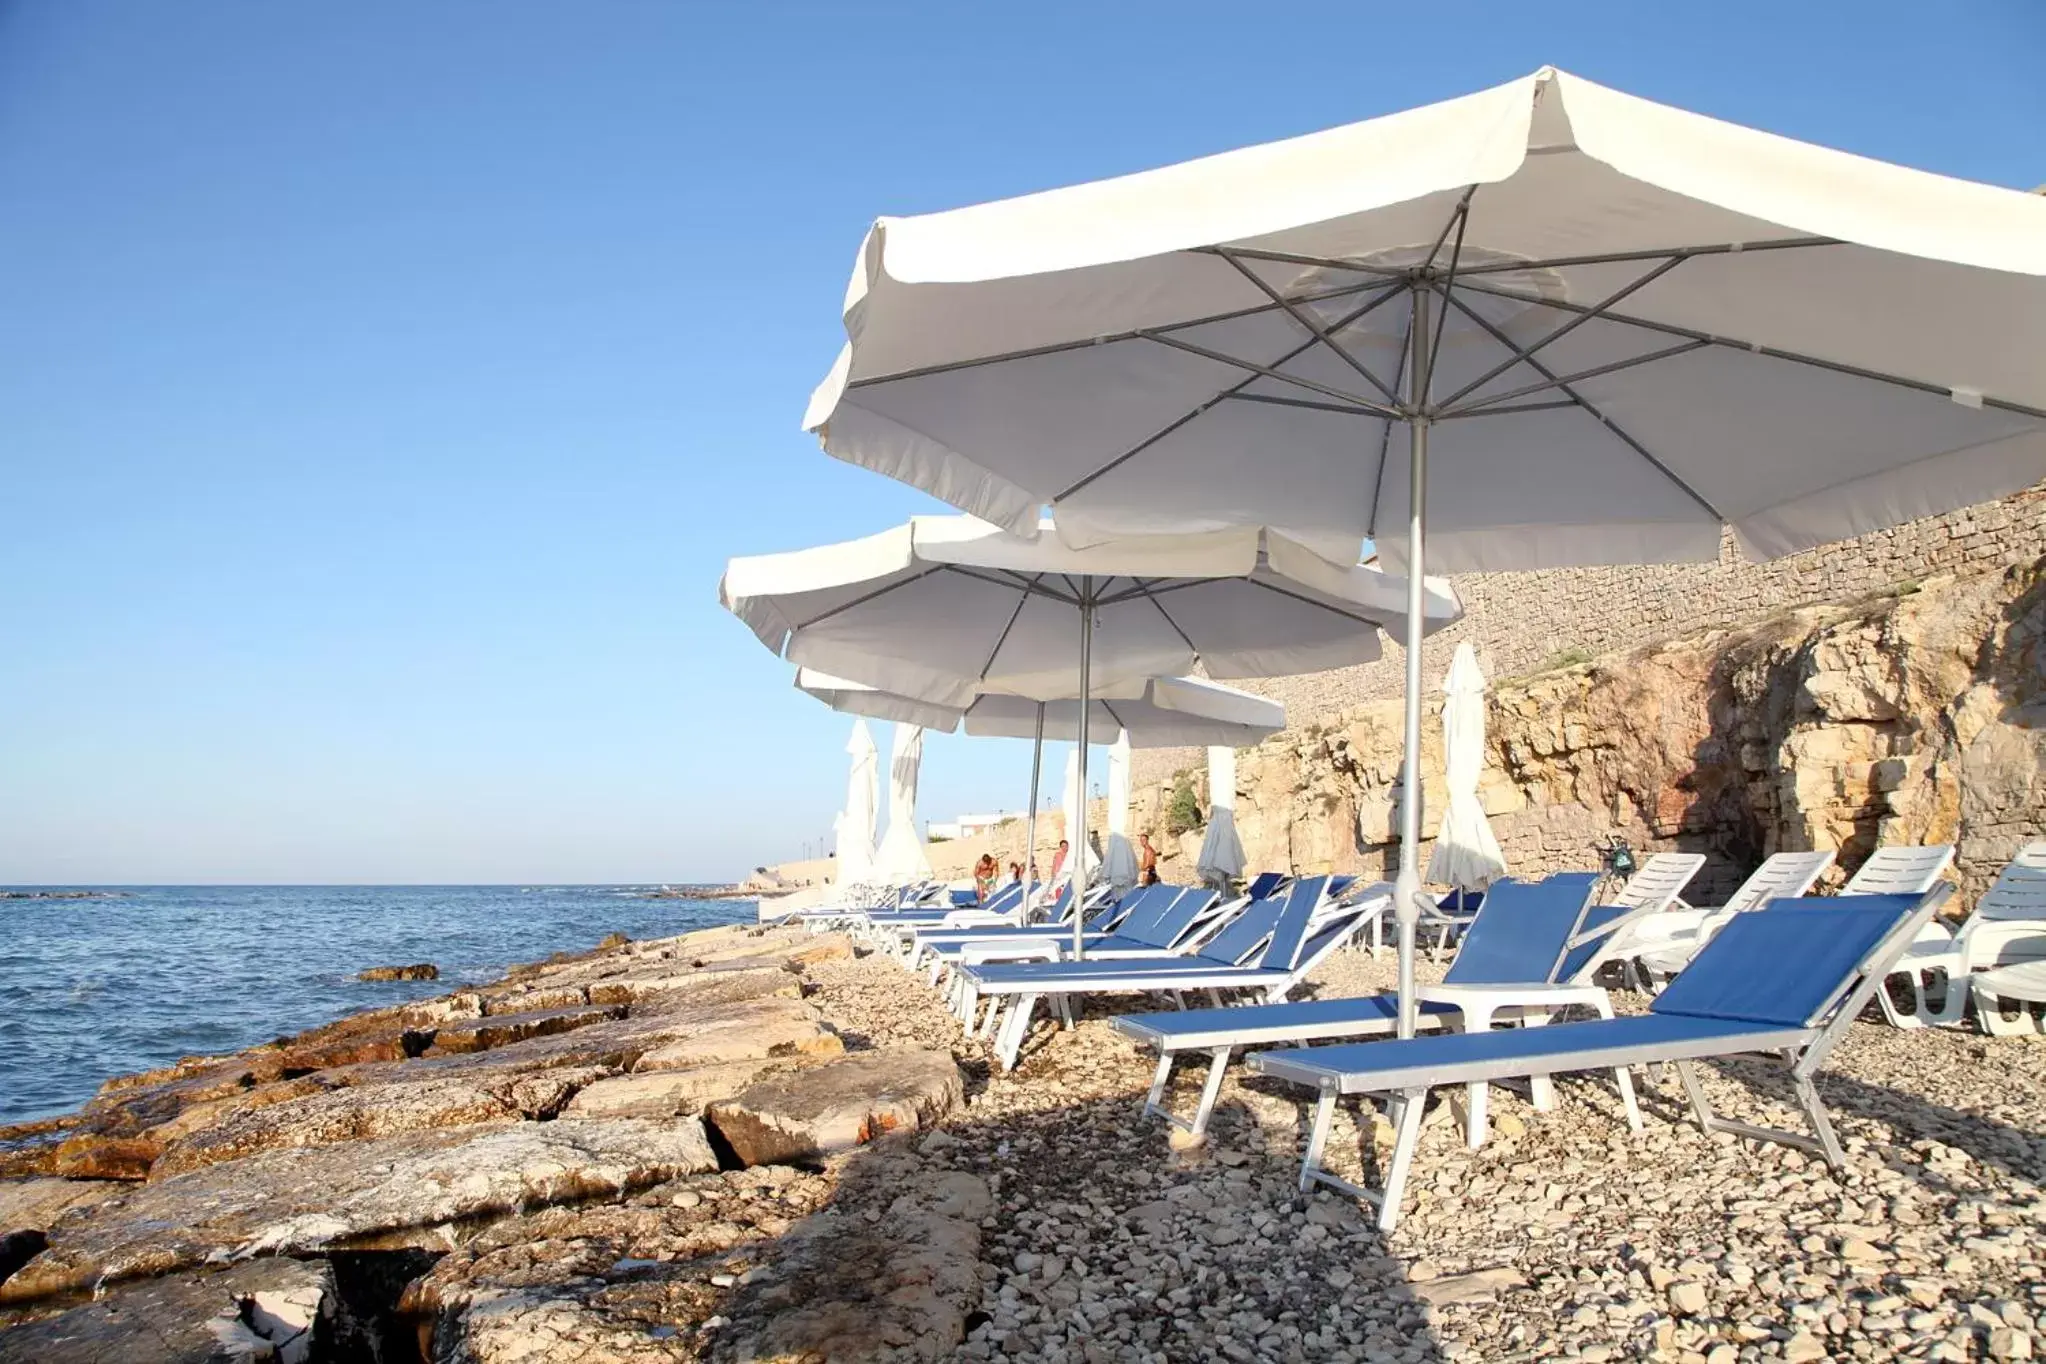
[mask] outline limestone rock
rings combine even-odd
[[[964,1079],[949,1053],[935,1049],[900,1048],[858,1053],[755,1084],[729,1100],[711,1104],[704,1116],[744,1165],[787,1162],[849,1150],[894,1130],[914,1130],[935,1121],[960,1104]]]
[[[0,1179],[0,1232],[29,1229],[46,1230],[63,1213],[73,1207],[88,1206],[112,1196],[118,1191],[118,1186],[96,1181],[74,1181],[57,1178]]]
[[[434,1055],[481,1051],[535,1038],[554,1036],[598,1023],[620,1019],[626,1016],[626,1009],[616,1004],[577,1006],[503,1015],[487,1015],[480,1019],[443,1026],[434,1031],[432,1044],[426,1051]]]
[[[563,1119],[548,1123],[515,1123],[419,1132],[342,1145],[266,1152],[151,1183],[60,1218],[49,1230],[49,1248],[0,1286],[0,1302],[22,1301],[102,1282],[169,1273],[212,1259],[261,1253],[304,1254],[339,1248],[445,1247],[445,1224],[508,1211],[617,1193],[717,1166],[699,1122]]]
[[[672,1070],[722,1062],[752,1060],[788,1055],[833,1056],[843,1054],[843,1043],[813,1006],[792,1000],[770,997],[707,1009],[693,1014],[690,1034],[645,1053],[634,1065],[634,1071]]]
[[[762,1057],[673,1070],[651,1071],[599,1079],[579,1090],[562,1111],[575,1116],[660,1118],[701,1112],[708,1104],[737,1095],[763,1076],[790,1068],[794,1063],[788,1059]]]
[[[731,1290],[712,1279],[733,1280],[750,1272],[773,1275],[792,1223],[827,1198],[830,1184],[822,1178],[778,1170],[694,1179],[676,1196],[657,1188],[626,1203],[550,1209],[497,1223],[448,1255],[406,1289],[399,1309],[430,1333],[432,1359],[480,1364],[516,1364],[559,1359],[638,1363],[701,1357],[694,1326],[717,1313]],[[770,1184],[760,1176],[791,1176]]]
[[[150,1174],[159,1180],[206,1166],[280,1148],[304,1148],[392,1136],[401,1133],[474,1124],[517,1117],[518,1111],[503,1094],[457,1078],[349,1088],[261,1108],[202,1130],[169,1146]]]
[[[409,982],[438,980],[440,972],[437,966],[431,963],[417,963],[413,964],[371,967],[359,972],[356,979],[362,982]]]
[[[333,1272],[325,1262],[265,1257],[220,1269],[119,1287],[83,1306],[0,1330],[0,1364],[253,1364],[305,1364],[331,1334],[335,1303]]]
[[[964,1339],[967,1312],[978,1302],[986,1269],[980,1260],[981,1220],[993,1207],[993,1197],[982,1178],[962,1171],[931,1178],[912,1172],[887,1181],[903,1190],[876,1218],[840,1216],[814,1219],[788,1237],[774,1279],[743,1289],[728,1310],[734,1325],[720,1333],[712,1357],[718,1360],[936,1360],[949,1357]]]

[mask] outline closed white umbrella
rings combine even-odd
[[[877,851],[871,879],[894,885],[904,885],[928,879],[933,872],[917,822],[916,805],[923,736],[921,726],[899,723],[895,726],[890,768],[889,816],[886,832]]]
[[[834,879],[840,887],[853,887],[870,879],[875,852],[876,811],[879,793],[878,751],[864,718],[856,718],[846,749],[851,759],[846,803],[836,822]]]
[[[1120,891],[1135,886],[1139,875],[1136,855],[1128,836],[1129,805],[1131,780],[1130,767],[1131,744],[1128,732],[1120,732],[1110,749],[1107,790],[1107,839],[1102,871],[1105,879]]]
[[[1195,668],[1223,677],[1270,676],[1341,666],[1378,657],[1376,626],[1403,628],[1410,612],[1420,615],[1414,630],[1426,634],[1458,618],[1461,606],[1446,582],[1411,585],[1363,564],[1334,565],[1302,545],[1255,527],[1109,541],[1075,550],[1049,535],[1024,540],[971,517],[935,516],[859,540],[794,552],[734,558],[720,585],[721,601],[781,657],[899,694],[963,709],[982,693],[1079,701],[1075,740],[1084,785],[1092,693],[1140,695],[1144,680]],[[1084,807],[1071,827],[1084,836]],[[1075,955],[1085,951],[1075,920]]]
[[[1505,858],[1492,832],[1478,793],[1485,757],[1485,680],[1470,643],[1459,642],[1444,682],[1443,725],[1447,792],[1447,803],[1424,879],[1431,884],[1452,886],[1465,891],[1481,890],[1506,872]]]
[[[1235,785],[1235,748],[1226,746],[1211,746],[1208,750],[1210,805],[1203,842],[1196,863],[1196,870],[1204,882],[1225,886],[1242,876],[1245,865],[1245,857],[1234,819]]]
[[[1391,565],[1459,571],[1716,559],[1723,527],[1751,557],[1769,557],[2018,491],[2046,472],[2046,199],[1871,161],[1671,109],[1548,68],[1495,89],[1363,123],[1158,170],[924,217],[880,219],[863,245],[846,298],[849,344],[813,398],[806,421],[832,454],[898,478],[1025,535],[1050,503],[1060,537],[1076,545],[1138,531],[1266,525],[1345,563],[1369,537]],[[1401,1034],[1410,1036],[1419,801],[1404,801],[1401,827]],[[1417,632],[1408,639],[1404,788],[1416,790],[1421,683]]]

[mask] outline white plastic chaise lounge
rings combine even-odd
[[[1515,1029],[1254,1053],[1245,1063],[1253,1071],[1313,1088],[1318,1096],[1299,1181],[1303,1190],[1322,1182],[1379,1205],[1379,1227],[1393,1229],[1420,1132],[1426,1095],[1431,1088],[1571,1072],[1610,1070],[1673,1061],[1702,1130],[1781,1142],[1817,1152],[1836,1169],[1845,1159],[1814,1085],[1814,1076],[1895,961],[1952,890],[1944,883],[1919,896],[1901,895],[1783,899],[1733,918],[1642,1015]],[[1793,1133],[1714,1115],[1693,1070],[1694,1061],[1751,1053],[1774,1057],[1789,1066],[1793,1090],[1811,1133]],[[1382,1191],[1362,1188],[1329,1172],[1322,1160],[1336,1104],[1346,1095],[1385,1095],[1396,1136]],[[1638,1107],[1622,1092],[1630,1127],[1642,1129]]]
[[[1605,959],[1622,963],[1630,983],[1651,994],[1677,973],[1730,915],[1759,908],[1775,898],[1802,898],[1833,863],[1834,853],[1827,851],[1772,853],[1720,907],[1678,906],[1634,922],[1625,932],[1614,937]]]
[[[1489,889],[1442,984],[1422,987],[1420,1026],[1484,1030],[1496,1022],[1584,1006],[1606,1017],[1613,1013],[1605,991],[1591,982],[1605,937],[1634,916],[1615,907],[1589,905],[1597,873],[1561,873],[1538,882],[1498,881]],[[1160,1061],[1143,1109],[1198,1137],[1203,1135],[1233,1049],[1389,1036],[1396,1030],[1397,1000],[1391,993],[1365,996],[1131,1015],[1111,1019],[1111,1026],[1140,1045],[1158,1049]],[[1164,1105],[1175,1061],[1189,1051],[1208,1055],[1209,1072],[1192,1120],[1178,1119]],[[1483,1141],[1485,1092],[1475,1085],[1469,1099],[1467,1130],[1473,1148]],[[1537,1087],[1537,1103],[1547,1102],[1546,1086]]]
[[[2034,1017],[2031,1006],[2046,1003],[2046,840],[2022,846],[1956,931],[1930,923],[1894,967],[1885,994],[1895,987],[1897,976],[1907,976],[1914,1006],[1908,1014],[1899,1007],[1890,1019],[1900,1027],[1960,1024],[1972,996],[1981,1027],[1992,1035],[2023,1035],[2046,1030],[2046,1022]],[[1936,979],[1940,1003],[1933,1005]]]
[[[961,967],[975,994],[989,997],[990,1009],[1002,1009],[995,1049],[1004,1066],[1013,1066],[1038,1001],[1050,997],[1065,1011],[1073,997],[1107,993],[1163,993],[1176,996],[1192,991],[1207,991],[1217,1004],[1224,993],[1247,993],[1271,1002],[1284,998],[1316,964],[1348,940],[1359,922],[1390,892],[1389,884],[1340,908],[1328,906],[1326,895],[1328,877],[1297,878],[1282,895],[1251,903],[1196,954],[1107,961],[1090,960]]]

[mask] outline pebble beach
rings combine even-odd
[[[797,1360],[1246,1361],[2023,1359],[2046,1347],[2046,1053],[2037,1040],[1856,1023],[1819,1082],[1848,1152],[1848,1166],[1687,1126],[1675,1077],[1637,1074],[1648,1130],[1630,1134],[1608,1078],[1563,1077],[1552,1112],[1497,1090],[1489,1142],[1469,1152],[1449,1106],[1430,1109],[1402,1223],[1386,1235],[1353,1199],[1296,1188],[1303,1093],[1232,1068],[1205,1143],[1191,1147],[1139,1112],[1152,1061],[1110,1029],[1102,1000],[1069,1031],[1040,1023],[1014,1072],[1000,1072],[919,977],[834,935],[732,927],[570,957],[408,1009],[447,1012],[434,1044],[403,1061],[352,1059],[176,1108],[142,1178],[85,1180],[23,1167],[95,1127],[10,1136],[0,1222],[35,1220],[43,1248],[0,1279],[0,1360],[113,1358],[120,1330],[146,1318],[163,1341],[194,1320],[213,1342],[242,1330],[246,1353],[158,1357],[514,1361]],[[1739,1060],[1707,1068],[1711,1099],[1733,1117],[1793,1124],[1779,1070]],[[1316,971],[1314,993],[1361,994],[1391,985],[1391,959],[1343,950]],[[109,1087],[118,1101],[252,1064],[248,1052]],[[1330,1142],[1339,1171],[1361,1176],[1356,1108]],[[269,1328],[250,1303],[300,1301],[300,1328]],[[1174,1100],[1190,1109],[1201,1068],[1185,1065]],[[390,1017],[339,1034],[368,1043]]]

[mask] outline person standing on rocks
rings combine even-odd
[[[1158,854],[1150,839],[1148,832],[1140,834],[1138,854],[1139,868],[1138,883],[1143,886],[1157,885],[1159,878],[1157,870]]]
[[[1052,863],[1050,877],[1050,884],[1056,886],[1059,882],[1060,876],[1069,853],[1069,842],[1062,838],[1059,843]]]

